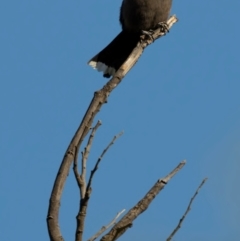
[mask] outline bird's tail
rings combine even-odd
[[[119,68],[126,60],[128,58],[132,51],[136,46],[139,40],[139,34],[126,32],[127,31],[121,31],[117,36],[111,43],[95,56],[88,62],[89,65],[93,67],[93,68],[103,72],[103,76],[109,78],[109,77],[114,75],[115,73]]]

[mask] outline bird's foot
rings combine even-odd
[[[157,25],[158,29],[159,28],[161,29],[159,30],[165,34],[169,32],[169,27],[167,23],[168,22],[159,22]]]
[[[146,39],[151,41],[154,42],[154,40],[155,40],[153,36],[154,34],[154,30],[155,30],[158,28],[160,28],[160,31],[165,34],[169,32],[169,27],[167,23],[165,22],[161,22],[157,24],[156,28],[156,29],[152,29],[148,30],[142,30],[141,32],[143,36],[142,35],[142,39],[143,39],[147,40]]]
[[[142,30],[141,32],[143,36],[144,39],[146,39],[146,38],[152,41],[153,43],[154,39],[153,37],[154,31],[155,30]]]

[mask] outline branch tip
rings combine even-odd
[[[182,224],[187,215],[191,209],[191,206],[193,202],[199,191],[204,184],[207,180],[209,178],[204,178],[201,183],[198,187],[191,199],[185,212],[181,219],[180,219],[178,224],[177,226],[170,235],[167,239],[166,241],[171,241],[171,240],[173,237],[181,227]]]
[[[87,191],[91,186],[92,180],[94,175],[98,168],[99,164],[103,158],[103,157],[108,150],[114,143],[123,133],[124,132],[120,132],[118,135],[114,136],[112,140],[106,148],[105,148],[100,156],[97,161],[95,165],[93,170],[91,172],[89,180],[87,186]]]

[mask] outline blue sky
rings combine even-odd
[[[148,210],[139,217],[132,227],[120,240],[126,241],[165,240],[176,225],[195,190],[206,175],[209,179],[197,197],[187,218],[174,240],[183,241],[189,240],[200,241],[204,240],[233,241],[240,241],[240,196],[239,192],[240,150],[240,81],[240,66],[239,47],[240,39],[238,19],[240,5],[239,1],[185,1],[173,1],[172,12],[178,16],[179,22],[173,26],[169,34],[148,47],[137,64],[113,93],[97,117],[103,123],[96,136],[88,164],[90,171],[103,148],[107,145],[114,135],[123,130],[124,134],[109,151],[102,162],[93,182],[93,191],[89,207],[84,238],[88,238],[109,221],[123,208],[129,209],[145,194],[158,178],[165,176],[183,159],[187,159],[187,164],[181,172],[176,175],[154,201]],[[0,150],[1,154],[0,187],[0,241],[21,240],[49,240],[45,221],[51,189],[60,163],[67,146],[79,123],[95,91],[101,88],[106,81],[99,73],[87,66],[86,62],[114,38],[120,30],[118,18],[121,1],[102,0],[98,1],[45,1],[14,0],[0,2]],[[79,193],[71,171],[65,187],[61,204],[60,225],[65,240],[73,240],[76,222],[75,217],[78,209]]]

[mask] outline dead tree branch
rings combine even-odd
[[[133,66],[135,64],[145,48],[156,39],[166,34],[165,32],[161,32],[161,28],[154,31],[153,38],[150,40],[141,40],[136,47],[132,52],[129,57],[125,62],[110,80],[105,84],[101,90],[95,92],[92,100],[83,118],[81,123],[71,141],[66,151],[56,177],[50,197],[47,217],[47,221],[49,236],[51,241],[62,241],[63,239],[59,226],[58,220],[60,201],[64,186],[67,177],[72,163],[75,157],[76,148],[78,145],[80,146],[84,138],[87,134],[92,124],[94,118],[104,103],[107,103],[107,99],[110,94],[118,85],[127,73]],[[177,22],[176,16],[171,16],[167,22],[169,30],[173,24]]]
[[[123,133],[123,132],[119,133],[118,135],[114,136],[114,137],[107,147],[104,149],[101,155],[98,159],[93,170],[91,172],[87,187],[86,191],[87,189],[87,191],[91,189],[91,185],[93,177],[98,168],[98,166],[103,157],[108,150],[114,143]]]
[[[184,214],[180,220],[179,221],[179,222],[177,226],[170,235],[167,239],[166,241],[168,241],[172,240],[173,237],[181,227],[182,224],[188,213],[191,209],[191,206],[193,202],[199,191],[204,184],[207,180],[207,178],[205,178],[201,183],[197,189],[195,193],[191,199],[187,208]]]
[[[134,220],[142,213],[146,210],[152,201],[156,196],[164,187],[173,176],[185,165],[186,161],[182,161],[174,170],[165,177],[161,179],[159,179],[143,198],[131,209],[129,211],[109,232],[108,234],[104,235],[101,239],[101,241],[114,241],[118,239],[127,229],[131,227]]]
[[[117,220],[124,211],[125,213],[125,209],[122,210],[122,211],[118,213],[114,219],[107,225],[102,227],[95,235],[91,237],[88,241],[94,241],[96,239],[104,232],[112,226],[115,225]]]
[[[104,155],[108,150],[114,143],[115,140],[123,134],[123,132],[121,132],[121,133],[114,137],[107,147],[104,149],[101,155],[98,159],[93,170],[91,172],[90,176],[85,192],[84,196],[81,197],[80,205],[78,214],[76,218],[77,220],[77,226],[76,230],[75,239],[77,241],[82,241],[82,239],[84,228],[85,219],[87,211],[88,204],[88,200],[89,201],[92,189],[91,190],[91,185],[94,174],[98,168],[98,166]],[[86,187],[86,182],[84,179],[85,185]]]
[[[85,147],[83,152],[82,153],[82,159],[81,176],[78,172],[78,160],[79,144],[76,148],[74,162],[73,169],[76,180],[80,190],[81,198],[84,198],[86,190],[86,164],[88,157],[92,144],[95,134],[98,128],[101,124],[101,121],[98,121],[95,126],[92,130],[88,140],[87,146]]]
[[[86,187],[86,164],[91,147],[94,136],[98,128],[101,124],[101,123],[99,120],[96,125],[93,129],[89,138],[89,140],[86,147],[83,152],[82,165],[82,173],[81,175],[84,182],[83,192],[82,197],[83,198],[85,197]]]

